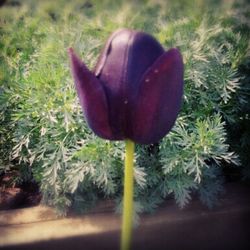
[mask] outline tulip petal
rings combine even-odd
[[[91,71],[89,71],[85,64],[76,56],[72,48],[68,50],[71,61],[71,69],[79,99],[89,126],[97,135],[105,139],[114,140],[113,135],[109,123],[108,107],[106,95],[103,87],[99,81]]]
[[[183,90],[183,64],[182,57],[178,49],[173,48],[166,52],[156,60],[156,62],[146,71],[141,80],[139,86],[135,108],[131,113],[133,128],[132,138],[131,139],[140,144],[150,144],[158,141],[167,134],[174,124],[180,108]]]

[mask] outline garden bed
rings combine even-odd
[[[154,214],[141,216],[139,226],[134,230],[133,249],[238,249],[250,249],[250,244],[249,240],[250,206],[249,185],[238,183],[231,183],[226,185],[226,193],[222,198],[219,205],[215,208],[211,210],[207,209],[196,199],[186,208],[182,210],[178,209],[173,200],[167,200]],[[50,208],[42,206],[37,206],[29,208],[1,211],[0,214],[0,249],[7,249],[91,249],[119,249],[120,221],[120,216],[113,212],[113,204],[108,201],[103,203],[99,204],[98,208],[85,215],[79,216],[72,214],[65,218],[58,217],[54,210]]]
[[[41,200],[41,194],[39,190],[39,188],[37,184],[33,182],[29,182],[23,183],[19,185],[13,184],[11,184],[15,178],[15,176],[16,172],[12,171],[14,172],[3,174],[0,178],[0,210],[12,209],[16,209],[21,208],[34,206],[39,204]]]
[[[249,48],[250,28],[249,24],[250,8],[247,0],[209,1],[192,0],[164,1],[145,0],[139,1],[112,0],[104,1],[62,0],[58,1],[0,0],[0,193],[0,249],[7,249],[119,249],[121,216],[113,212],[122,207],[124,168],[124,143],[99,139],[89,129],[84,119],[70,72],[67,50],[71,46],[90,69],[94,67],[107,38],[114,31],[123,27],[145,32],[154,36],[167,51],[174,46],[181,51],[185,65],[184,84],[184,96],[180,114],[172,131],[157,144],[147,146],[136,145],[134,176],[135,184],[134,195],[136,215],[142,213],[139,226],[134,230],[133,249],[249,249],[249,186],[240,183],[241,179],[250,179],[250,132],[249,128],[250,106],[249,100],[250,66]],[[68,213],[67,217],[58,217],[54,209],[59,209],[61,213]],[[221,196],[220,205],[211,210],[206,209],[216,204]],[[45,204],[50,204],[53,208],[39,205],[42,197]],[[87,212],[85,215],[77,216],[76,212]],[[113,201],[101,202],[107,197]],[[222,193],[225,181],[226,194]],[[146,213],[155,210],[153,215]]]

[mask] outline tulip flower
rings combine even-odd
[[[86,66],[74,52],[72,48],[69,49],[69,54],[71,61],[71,69],[79,99],[89,126],[99,137],[110,140],[126,140],[125,170],[123,212],[122,239],[121,249],[130,249],[132,226],[133,200],[133,165],[134,143],[145,144],[151,144],[157,142],[165,136],[170,130],[174,124],[180,108],[183,91],[183,66],[182,57],[178,49],[174,48],[165,51],[155,38],[145,33],[127,29],[122,29],[115,32],[111,35],[102,51],[95,68],[92,72]]]
[[[151,36],[144,33],[126,29],[122,29],[113,33],[108,40],[100,56],[96,66],[92,73],[86,66],[75,54],[72,49],[68,49],[71,59],[72,70],[79,99],[89,126],[97,135],[105,139],[114,140],[122,140],[129,139],[140,144],[150,144],[158,141],[167,134],[174,124],[180,107],[183,89],[183,67],[182,58],[179,50],[175,48],[165,51],[159,43]]]

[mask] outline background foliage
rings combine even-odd
[[[210,207],[215,203],[223,188],[223,178],[222,169],[229,164],[238,168],[243,165],[245,179],[250,176],[249,155],[250,142],[249,117],[249,72],[250,68],[249,51],[249,39],[250,35],[249,22],[250,11],[246,1],[204,1],[200,0],[156,1],[68,1],[64,0],[50,1],[13,1],[9,0],[0,9],[0,174],[16,170],[18,174],[12,182],[17,183],[34,181],[39,183],[44,202],[55,206],[65,213],[70,206],[81,212],[94,205],[96,201],[108,197],[116,200],[119,210],[122,192],[124,147],[123,142],[111,142],[99,139],[89,130],[83,118],[70,74],[66,48],[73,46],[91,69],[94,65],[98,55],[108,36],[117,28],[124,27],[142,30],[155,36],[166,48],[179,47],[182,52],[185,64],[185,91],[182,109],[175,126],[170,134],[157,145],[143,146],[137,145],[135,177],[136,183],[135,198],[137,212],[152,211],[167,197],[173,195],[178,205],[182,207],[189,203],[193,193],[197,193],[202,201]]]

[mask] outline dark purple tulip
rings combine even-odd
[[[120,140],[129,139],[137,143],[144,144],[155,143],[165,136],[173,126],[180,108],[183,90],[183,66],[182,57],[178,49],[173,48],[165,52],[163,48],[152,36],[145,33],[127,29],[122,29],[113,33],[108,40],[100,56],[95,68],[92,73],[81,60],[74,54],[73,49],[69,48],[69,53],[71,60],[71,67],[78,95],[88,123],[91,129],[99,136],[105,139],[114,140]]]

